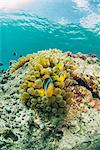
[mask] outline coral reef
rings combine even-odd
[[[36,110],[36,111],[39,115],[44,114],[50,117],[54,115],[57,116],[65,115],[66,114],[67,115],[69,108],[73,102],[72,103],[73,95],[73,91],[68,91],[68,87],[71,89],[73,85],[81,84],[79,83],[80,79],[85,83],[83,86],[87,85],[86,86],[86,88],[91,91],[94,95],[98,95],[99,91],[99,80],[97,80],[98,76],[92,76],[95,74],[89,75],[84,75],[84,71],[82,75],[79,71],[80,68],[82,73],[82,69],[80,67],[82,62],[82,66],[84,61],[85,65],[89,64],[88,65],[90,66],[93,62],[95,57],[91,56],[91,60],[93,58],[92,62],[89,61],[89,59],[90,55],[84,55],[80,53],[76,54],[72,54],[71,52],[67,52],[63,53],[58,49],[50,49],[52,50],[41,51],[37,53],[30,54],[18,60],[18,62],[14,64],[13,65],[10,70],[12,72],[16,71],[18,69],[22,66],[27,62],[28,62],[28,67],[24,77],[20,85],[19,91],[21,100],[24,104],[32,109]],[[74,110],[77,110],[77,106],[76,109]],[[96,80],[96,85],[95,83]]]
[[[94,78],[91,78],[93,86],[98,82],[100,78],[98,77],[100,68],[100,64],[95,57],[89,55],[77,54],[72,54],[71,52],[67,52],[63,53],[59,50],[54,49],[49,51],[42,51],[38,53],[28,55],[31,57],[27,61],[14,68],[16,68],[12,73],[11,70],[15,64],[9,69],[3,73],[0,77],[0,149],[3,150],[33,150],[31,149],[38,150],[75,150],[86,149],[90,150],[94,146],[96,142],[100,142],[100,103],[99,98],[94,96],[93,91],[89,88],[87,88],[91,85],[85,86],[88,84],[84,79],[85,85],[80,83],[76,77],[82,81],[86,74],[90,77],[91,74]],[[37,63],[40,61],[39,57],[45,60],[46,58],[46,63]],[[23,102],[26,106],[22,104],[19,98],[19,92]],[[67,115],[62,116],[65,109]],[[97,86],[97,91],[99,88],[99,83]],[[63,122],[59,122],[59,120],[63,119]],[[50,114],[51,118],[47,119]],[[98,92],[95,92],[99,97]],[[41,118],[39,116],[42,114]],[[92,59],[90,62],[90,58]]]

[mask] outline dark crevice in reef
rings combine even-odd
[[[93,92],[93,89],[87,85],[87,83],[80,78],[78,79],[74,79],[77,81],[79,86],[84,86],[87,90],[91,91],[93,98],[95,98],[100,99],[99,95],[95,92]]]
[[[6,84],[8,80],[9,80],[11,76],[9,72],[5,71],[7,72],[2,73],[0,77],[1,77],[0,83],[2,84]]]
[[[8,132],[7,130],[4,134],[4,138],[6,139],[10,138],[14,141],[17,141],[18,139],[17,135],[15,135],[10,129]]]

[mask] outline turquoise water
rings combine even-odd
[[[99,24],[98,24],[94,27],[91,29],[83,27],[80,24],[76,23],[61,24],[39,16],[35,15],[35,14],[22,11],[10,12],[2,12],[1,10],[0,15],[0,62],[4,64],[0,68],[0,69],[4,69],[8,68],[10,61],[11,60],[18,59],[21,55],[25,55],[29,53],[37,52],[39,50],[53,48],[58,48],[64,51],[69,50],[73,52],[74,53],[80,52],[85,53],[93,53],[97,54],[98,57],[100,57],[100,41],[99,28]],[[12,54],[16,51],[16,56]]]

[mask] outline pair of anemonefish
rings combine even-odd
[[[47,79],[43,81],[44,93],[45,95],[49,97],[53,95],[54,90],[54,86],[53,81],[51,78],[47,78]],[[58,76],[57,80],[63,82],[65,80],[66,74],[63,70],[64,70],[64,65],[62,63],[58,63],[53,69],[53,71],[57,69],[60,71],[58,75]]]

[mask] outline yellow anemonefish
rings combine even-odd
[[[45,80],[43,84],[44,84],[45,95],[49,97],[53,95],[54,87],[54,86],[53,82],[51,78],[50,78],[46,80]]]
[[[59,81],[63,82],[65,79],[65,75],[66,77],[65,72],[61,71],[60,71],[59,76]]]

